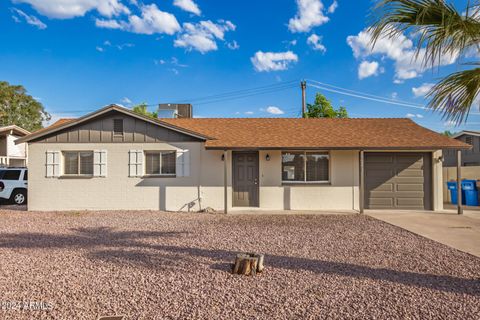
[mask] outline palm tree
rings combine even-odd
[[[473,0],[475,4],[468,3],[464,11],[460,12],[451,4],[447,3],[443,0],[381,0],[375,7],[373,11],[373,22],[369,28],[373,38],[373,46],[381,37],[394,38],[408,32],[416,39],[416,58],[422,57],[424,65],[433,67],[438,64],[442,56],[469,56],[480,57],[480,5],[478,0]],[[467,119],[471,108],[480,92],[480,62],[472,62],[463,64],[471,68],[453,73],[440,80],[426,95],[430,99],[428,107],[441,112],[445,118],[459,124]]]

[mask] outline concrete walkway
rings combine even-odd
[[[452,212],[448,211],[437,213],[421,211],[374,211],[366,210],[365,213],[372,217],[407,230],[422,236],[454,248],[471,254],[480,257],[480,212],[468,211],[463,215],[458,215]]]

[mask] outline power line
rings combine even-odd
[[[332,85],[314,80],[309,79],[309,81],[315,82],[319,85],[335,88],[340,90],[358,94],[360,95],[372,97],[393,102],[402,102],[411,105],[419,106],[420,107],[425,107],[422,105],[403,101],[396,99],[392,99],[380,96],[353,90],[348,89],[341,87]]]
[[[343,88],[341,87],[331,85],[317,81],[313,80],[308,80],[316,83],[323,84],[321,85],[308,84],[306,85],[327,91],[349,96],[373,101],[406,107],[429,111],[433,110],[421,105],[387,98],[379,96]],[[470,112],[469,115],[480,115],[480,113],[476,112]],[[331,87],[331,88],[325,87],[327,86]],[[332,88],[336,88],[340,90],[338,90]]]
[[[313,87],[327,91],[336,93],[349,96],[363,99],[373,101],[384,103],[406,107],[429,111],[432,110],[426,107],[408,103],[404,102],[386,99],[380,98],[368,97],[368,96],[340,91],[335,89],[327,88],[327,87],[310,84],[308,85],[312,87]],[[471,115],[480,115],[480,113],[472,112],[468,113]]]
[[[184,99],[171,102],[172,103],[196,103],[205,100],[210,100],[230,97],[235,96],[242,96],[245,94],[262,93],[260,92],[284,88],[285,87],[292,87],[296,86],[297,80],[293,80],[289,81],[286,81],[264,86],[255,87],[246,89],[239,90],[226,92],[218,94],[188,99]],[[159,104],[150,104],[150,106],[154,106]]]

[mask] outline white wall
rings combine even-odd
[[[179,211],[197,210],[207,207],[211,207],[217,210],[224,210],[224,162],[220,159],[224,151],[211,151],[205,150],[202,143],[178,143],[174,144],[148,143],[142,144],[134,143],[85,144],[64,143],[34,143],[29,146],[30,161],[29,166],[29,210],[38,210],[123,209],[127,210],[144,209]],[[281,179],[281,151],[261,151],[259,155],[260,163],[260,209],[281,210],[359,210],[358,151],[332,151],[330,160],[331,166],[331,183],[318,185],[283,185]],[[164,178],[128,178],[128,151],[132,149],[155,150],[173,150],[177,147],[190,150],[191,168],[189,177]],[[98,150],[107,150],[108,168],[107,178],[45,178],[45,153],[48,149],[52,151],[79,150]],[[232,209],[231,168],[231,152],[227,153],[228,176],[228,207]],[[270,161],[266,161],[266,154],[270,154]]]
[[[19,138],[18,136],[11,135],[7,135],[7,148],[8,152],[7,156],[12,157],[22,157],[22,158],[26,157],[26,144],[24,143],[19,144],[15,144],[15,140]]]

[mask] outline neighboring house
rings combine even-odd
[[[310,210],[358,210],[362,207],[373,209],[415,209],[438,210],[443,209],[441,149],[466,148],[470,146],[424,128],[407,119],[297,119],[275,118],[209,119],[203,118],[158,120],[139,115],[116,105],[112,105],[80,118],[66,120],[22,138],[18,142],[27,142],[30,159],[29,168],[29,210],[143,209],[179,211],[196,210],[208,207],[223,211],[226,197],[227,209]]]
[[[461,156],[462,162],[461,166],[480,166],[480,131],[465,130],[455,134],[452,138],[456,139],[472,146],[472,149],[462,150]],[[457,165],[457,155],[455,150],[444,150],[444,167],[453,167]]]
[[[5,167],[5,166],[14,167],[22,167],[27,165],[27,146],[25,143],[15,144],[15,140],[26,135],[30,134],[30,132],[22,128],[15,125],[10,125],[8,126],[0,127],[0,166]]]

